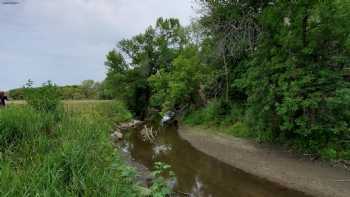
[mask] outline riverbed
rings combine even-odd
[[[122,146],[122,150],[127,153],[136,161],[149,169],[153,169],[154,163],[159,161],[171,165],[171,169],[176,175],[176,182],[174,190],[180,193],[195,197],[285,197],[307,197],[308,195],[297,191],[291,190],[276,183],[273,183],[261,178],[251,175],[229,165],[196,149],[179,135],[177,127],[173,127],[159,130],[159,134],[154,142],[150,142],[144,141],[139,131],[136,130],[130,133]]]

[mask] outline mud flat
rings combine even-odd
[[[307,160],[299,158],[291,153],[280,148],[267,145],[259,144],[253,141],[215,133],[207,129],[199,127],[191,127],[182,125],[179,129],[179,135],[197,149],[230,165],[246,172],[279,184],[286,187],[297,190],[316,197],[350,197],[350,172],[342,168],[333,167],[329,164],[325,162]]]

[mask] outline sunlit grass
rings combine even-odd
[[[82,112],[87,113],[92,112],[92,113],[97,111],[95,110],[99,110],[102,108],[108,108],[112,106],[113,102],[112,100],[64,100],[63,102],[65,110],[68,112]],[[8,101],[7,104],[9,106],[19,106],[28,104],[23,100],[10,100],[12,101]]]
[[[22,100],[11,100],[7,102],[7,105],[22,105],[26,104],[26,102]]]

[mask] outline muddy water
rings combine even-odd
[[[177,178],[175,191],[189,194],[194,197],[307,197],[302,193],[293,191],[275,184],[245,173],[218,160],[197,150],[179,136],[177,129],[173,127],[174,128],[162,129],[157,139],[154,143],[144,142],[138,131],[133,131],[123,146],[123,150],[128,152],[135,160],[152,170],[154,162],[160,161],[171,165],[172,169],[175,173]]]

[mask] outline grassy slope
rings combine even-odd
[[[59,121],[47,114],[38,113],[27,106],[17,106],[13,105],[0,111],[0,196],[125,196],[138,196],[134,182],[134,171],[123,164],[110,143],[108,137],[111,130],[112,122],[125,120],[131,116],[120,106],[112,107],[110,102],[93,104],[79,103],[66,104],[66,112]],[[112,119],[109,117],[117,117]]]

